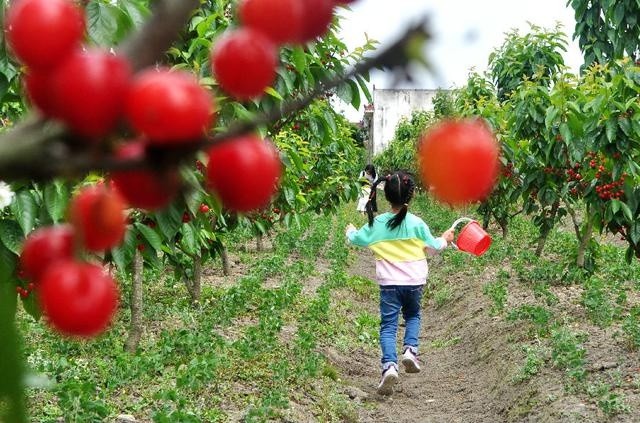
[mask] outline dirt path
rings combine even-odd
[[[377,395],[375,390],[379,375],[379,350],[357,351],[358,361],[350,362],[336,354],[329,354],[329,359],[342,369],[345,381],[360,394],[349,395],[364,403],[358,420],[364,422],[447,422],[484,423],[504,421],[505,406],[504,401],[509,395],[499,388],[504,380],[510,375],[506,365],[510,351],[504,334],[505,324],[488,316],[484,308],[488,306],[482,294],[482,286],[477,282],[453,279],[449,282],[454,284],[456,297],[448,304],[438,310],[432,300],[425,300],[420,340],[421,359],[424,370],[418,374],[406,374],[401,368],[399,381],[393,396],[387,398]],[[367,250],[361,249],[356,252],[358,256],[349,270],[350,274],[375,279],[375,274],[373,257]],[[377,304],[362,304],[377,314]],[[476,281],[486,279],[491,275],[477,275]],[[403,328],[399,332],[400,340]]]

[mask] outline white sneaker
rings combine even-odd
[[[412,349],[407,347],[404,352],[402,358],[402,364],[404,365],[406,373],[418,373],[421,369],[416,354],[413,353]]]
[[[381,381],[377,389],[377,393],[380,395],[391,395],[393,392],[393,387],[398,380],[398,373],[396,367],[393,365],[383,371]]]

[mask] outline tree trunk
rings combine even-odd
[[[133,277],[130,303],[131,315],[131,322],[128,337],[125,342],[125,349],[127,352],[134,353],[139,343],[142,334],[143,304],[143,258],[140,252],[136,249],[135,251],[133,265]]]
[[[225,245],[222,245],[220,249],[220,255],[222,262],[222,266],[223,274],[227,277],[230,273],[229,260],[226,247]]]
[[[194,258],[193,277],[192,290],[191,295],[192,299],[192,303],[195,303],[199,301],[201,297],[201,290],[202,268],[202,257],[198,256]]]
[[[194,304],[200,300],[201,290],[202,263],[201,256],[190,256],[193,261],[193,275],[191,281],[186,274],[183,274],[183,278],[191,299],[192,304]]]
[[[508,225],[506,221],[504,220],[498,220],[498,223],[501,229],[502,233],[502,238],[505,239],[507,238],[508,232]]]
[[[538,240],[538,245],[536,249],[535,256],[540,257],[544,248],[546,244],[546,241],[551,230],[554,225],[546,225],[543,229]],[[559,207],[559,203],[557,200],[553,205],[549,217],[552,222],[555,222],[555,217],[557,213]]]
[[[584,268],[585,262],[585,252],[588,244],[592,238],[593,226],[591,219],[587,219],[586,226],[579,240],[579,246],[577,254],[577,258],[576,263],[579,268]]]
[[[262,234],[258,234],[256,238],[256,250],[259,252],[263,251],[263,238]]]
[[[489,210],[488,210],[484,213],[483,214],[483,220],[482,227],[485,231],[488,229],[490,222],[491,215],[491,211]]]

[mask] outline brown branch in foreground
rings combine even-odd
[[[129,61],[134,71],[138,71],[154,64],[162,57],[176,39],[190,18],[192,13],[200,4],[200,0],[162,0],[154,3],[153,15],[147,20],[139,31],[125,41],[119,50]]]
[[[41,180],[58,176],[65,177],[79,176],[76,163],[87,163],[86,151],[83,158],[70,153],[69,146],[72,137],[62,124],[44,118],[36,113],[32,113],[21,122],[0,136],[0,178],[7,181],[23,179]],[[159,0],[153,3],[152,14],[142,27],[125,41],[120,49],[120,53],[126,56],[135,72],[152,65],[160,60],[188,21],[192,13],[200,4],[199,0]],[[88,171],[87,166],[79,166]]]
[[[131,160],[125,161],[87,151],[76,151],[70,152],[65,149],[68,144],[60,141],[64,132],[59,129],[44,136],[46,122],[38,121],[30,125],[22,125],[0,136],[0,180],[10,181],[23,179],[36,180],[45,180],[57,177],[68,177],[81,176],[90,171],[102,171],[160,167],[175,164],[193,156],[197,151],[253,131],[260,126],[274,122],[306,107],[318,96],[338,86],[347,80],[375,68],[404,70],[411,60],[419,60],[422,46],[431,37],[426,28],[426,20],[408,29],[400,39],[374,56],[354,66],[349,72],[321,82],[311,91],[301,98],[285,102],[281,107],[269,113],[259,114],[252,119],[232,125],[225,131],[207,139],[197,140],[172,149],[160,149],[153,151],[146,160]],[[25,145],[32,146],[27,150],[23,148],[18,150],[8,145],[9,138],[14,141],[18,139],[29,140]],[[142,51],[141,41],[132,41],[124,50],[134,55],[134,46]],[[187,0],[164,0],[164,4],[168,5]],[[139,40],[145,39],[141,34]],[[142,32],[148,31],[146,26]]]

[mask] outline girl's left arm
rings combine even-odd
[[[445,249],[448,245],[447,240],[441,237],[434,237],[431,232],[428,226],[424,223],[418,227],[418,237],[425,242],[426,248],[439,251]]]
[[[346,235],[349,241],[353,244],[358,246],[367,247],[371,243],[372,237],[372,228],[365,224],[363,227],[358,230],[352,224],[348,224],[346,230]]]

